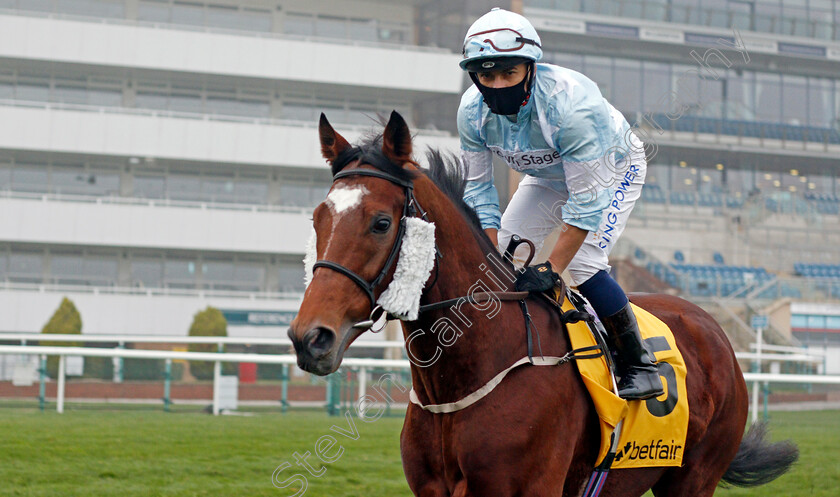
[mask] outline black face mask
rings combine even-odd
[[[530,77],[531,70],[529,65],[527,74],[522,82],[514,86],[503,88],[490,88],[480,84],[475,73],[468,73],[482,95],[486,104],[494,114],[505,115],[514,115],[518,113],[520,108],[527,100],[530,94]]]

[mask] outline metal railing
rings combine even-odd
[[[418,45],[413,45],[408,43],[378,42],[345,38],[305,35],[298,35],[279,32],[260,31],[201,25],[181,24],[135,20],[115,17],[96,17],[63,13],[4,8],[0,10],[0,15],[10,15],[87,22],[92,23],[184,31],[231,35],[253,38],[302,41],[338,45],[406,51],[414,51],[444,54],[453,54],[451,50],[439,47]]]
[[[17,282],[5,280],[0,282],[0,291],[25,291],[43,293],[49,292],[68,293],[83,293],[97,295],[109,295],[170,297],[174,296],[204,298],[227,298],[257,300],[269,300],[273,301],[282,300],[299,302],[303,296],[303,292],[270,292],[266,291],[256,292],[228,290],[220,290],[189,288],[176,288],[162,287],[148,288],[116,286],[92,286],[57,284],[29,283]]]
[[[34,346],[24,345],[12,346],[0,344],[0,354],[41,356],[39,401],[43,410],[45,401],[46,356],[59,356],[57,377],[56,410],[61,414],[64,410],[66,378],[66,356],[125,358],[166,360],[167,371],[171,371],[171,360],[210,361],[214,363],[212,414],[220,414],[220,398],[221,362],[237,363],[280,364],[284,366],[283,406],[287,405],[288,367],[297,363],[297,358],[293,355],[239,353],[215,353],[124,349],[120,348],[106,349],[79,347]],[[840,375],[772,374],[756,372],[743,374],[745,381],[753,383],[753,398],[751,410],[754,421],[758,416],[758,396],[760,385],[764,383],[765,413],[768,392],[766,385],[770,382],[813,384],[840,384]],[[409,360],[346,358],[341,365],[359,369],[358,400],[366,399],[367,371],[374,368],[389,368],[399,370],[410,370]],[[757,365],[766,360],[780,360],[812,362],[817,356],[811,357],[807,354],[762,354],[761,344],[755,354],[741,354],[742,358],[754,360]],[[171,401],[169,397],[171,378],[167,373],[164,388],[164,409],[168,410]],[[384,347],[404,346],[401,342],[383,342]],[[78,341],[80,336],[64,336],[71,337]],[[53,335],[49,339],[61,336]],[[193,340],[197,337],[187,337]],[[328,391],[328,404],[330,395]]]
[[[48,110],[55,110],[78,111],[103,114],[112,114],[164,118],[174,118],[207,121],[226,122],[280,126],[315,129],[319,125],[315,120],[305,121],[277,118],[265,118],[245,116],[163,110],[116,106],[102,106],[56,102],[34,101],[14,99],[0,99],[0,106],[27,108],[36,108]],[[336,127],[343,131],[362,133],[368,131],[375,123],[372,119],[370,124],[352,124],[336,123]],[[419,136],[442,137],[452,137],[451,133],[447,131],[428,129],[412,129],[413,133]]]
[[[734,27],[743,30],[813,38],[825,40],[840,40],[840,29],[831,20],[831,10],[815,10],[810,15],[819,14],[819,20],[790,16],[745,12],[710,7],[687,5],[675,5],[662,0],[528,0],[525,4],[529,7],[548,8],[610,16],[722,28]]]
[[[0,190],[0,198],[40,201],[41,202],[63,202],[105,205],[137,206],[150,207],[178,208],[204,210],[221,210],[251,212],[285,213],[307,215],[312,213],[315,207],[308,207],[262,204],[249,204],[232,202],[191,200],[177,200],[166,198],[153,198],[110,196],[98,196],[78,194],[54,193],[35,193],[6,190]]]

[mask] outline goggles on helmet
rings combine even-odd
[[[498,53],[515,52],[521,49],[527,44],[541,48],[540,44],[534,40],[523,37],[521,33],[515,30],[508,28],[500,28],[480,32],[468,35],[462,50],[462,53],[466,59],[476,57],[488,47]]]

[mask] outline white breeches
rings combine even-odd
[[[569,264],[568,269],[573,286],[580,285],[601,270],[609,270],[608,257],[617,240],[623,232],[630,214],[641,193],[646,174],[646,162],[643,144],[633,135],[633,150],[621,160],[616,161],[614,184],[607,186],[610,197],[609,206],[603,211],[601,222],[597,231],[588,233],[583,244]],[[569,197],[564,181],[548,180],[526,175],[519,185],[502,217],[498,238],[500,250],[504,250],[513,234],[531,240],[539,253],[547,236],[562,224],[561,209]],[[520,266],[524,263],[525,246],[521,246],[514,257]]]

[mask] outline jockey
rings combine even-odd
[[[551,291],[563,270],[568,269],[572,282],[591,304],[609,333],[608,346],[618,353],[619,395],[626,399],[644,399],[662,395],[663,389],[655,361],[643,344],[635,316],[624,291],[609,274],[608,255],[623,230],[644,183],[646,164],[643,146],[622,115],[601,94],[596,83],[576,71],[548,64],[537,64],[542,55],[540,39],[531,23],[522,16],[496,7],[473,23],[464,39],[462,67],[475,84],[464,93],[458,111],[457,123],[467,182],[464,199],[475,210],[486,233],[497,246],[505,247],[514,233],[533,241],[539,251],[546,237],[558,226],[563,229],[546,263],[526,268],[517,278],[517,290]],[[492,155],[500,156],[510,168],[525,174],[502,217],[493,180]]]

